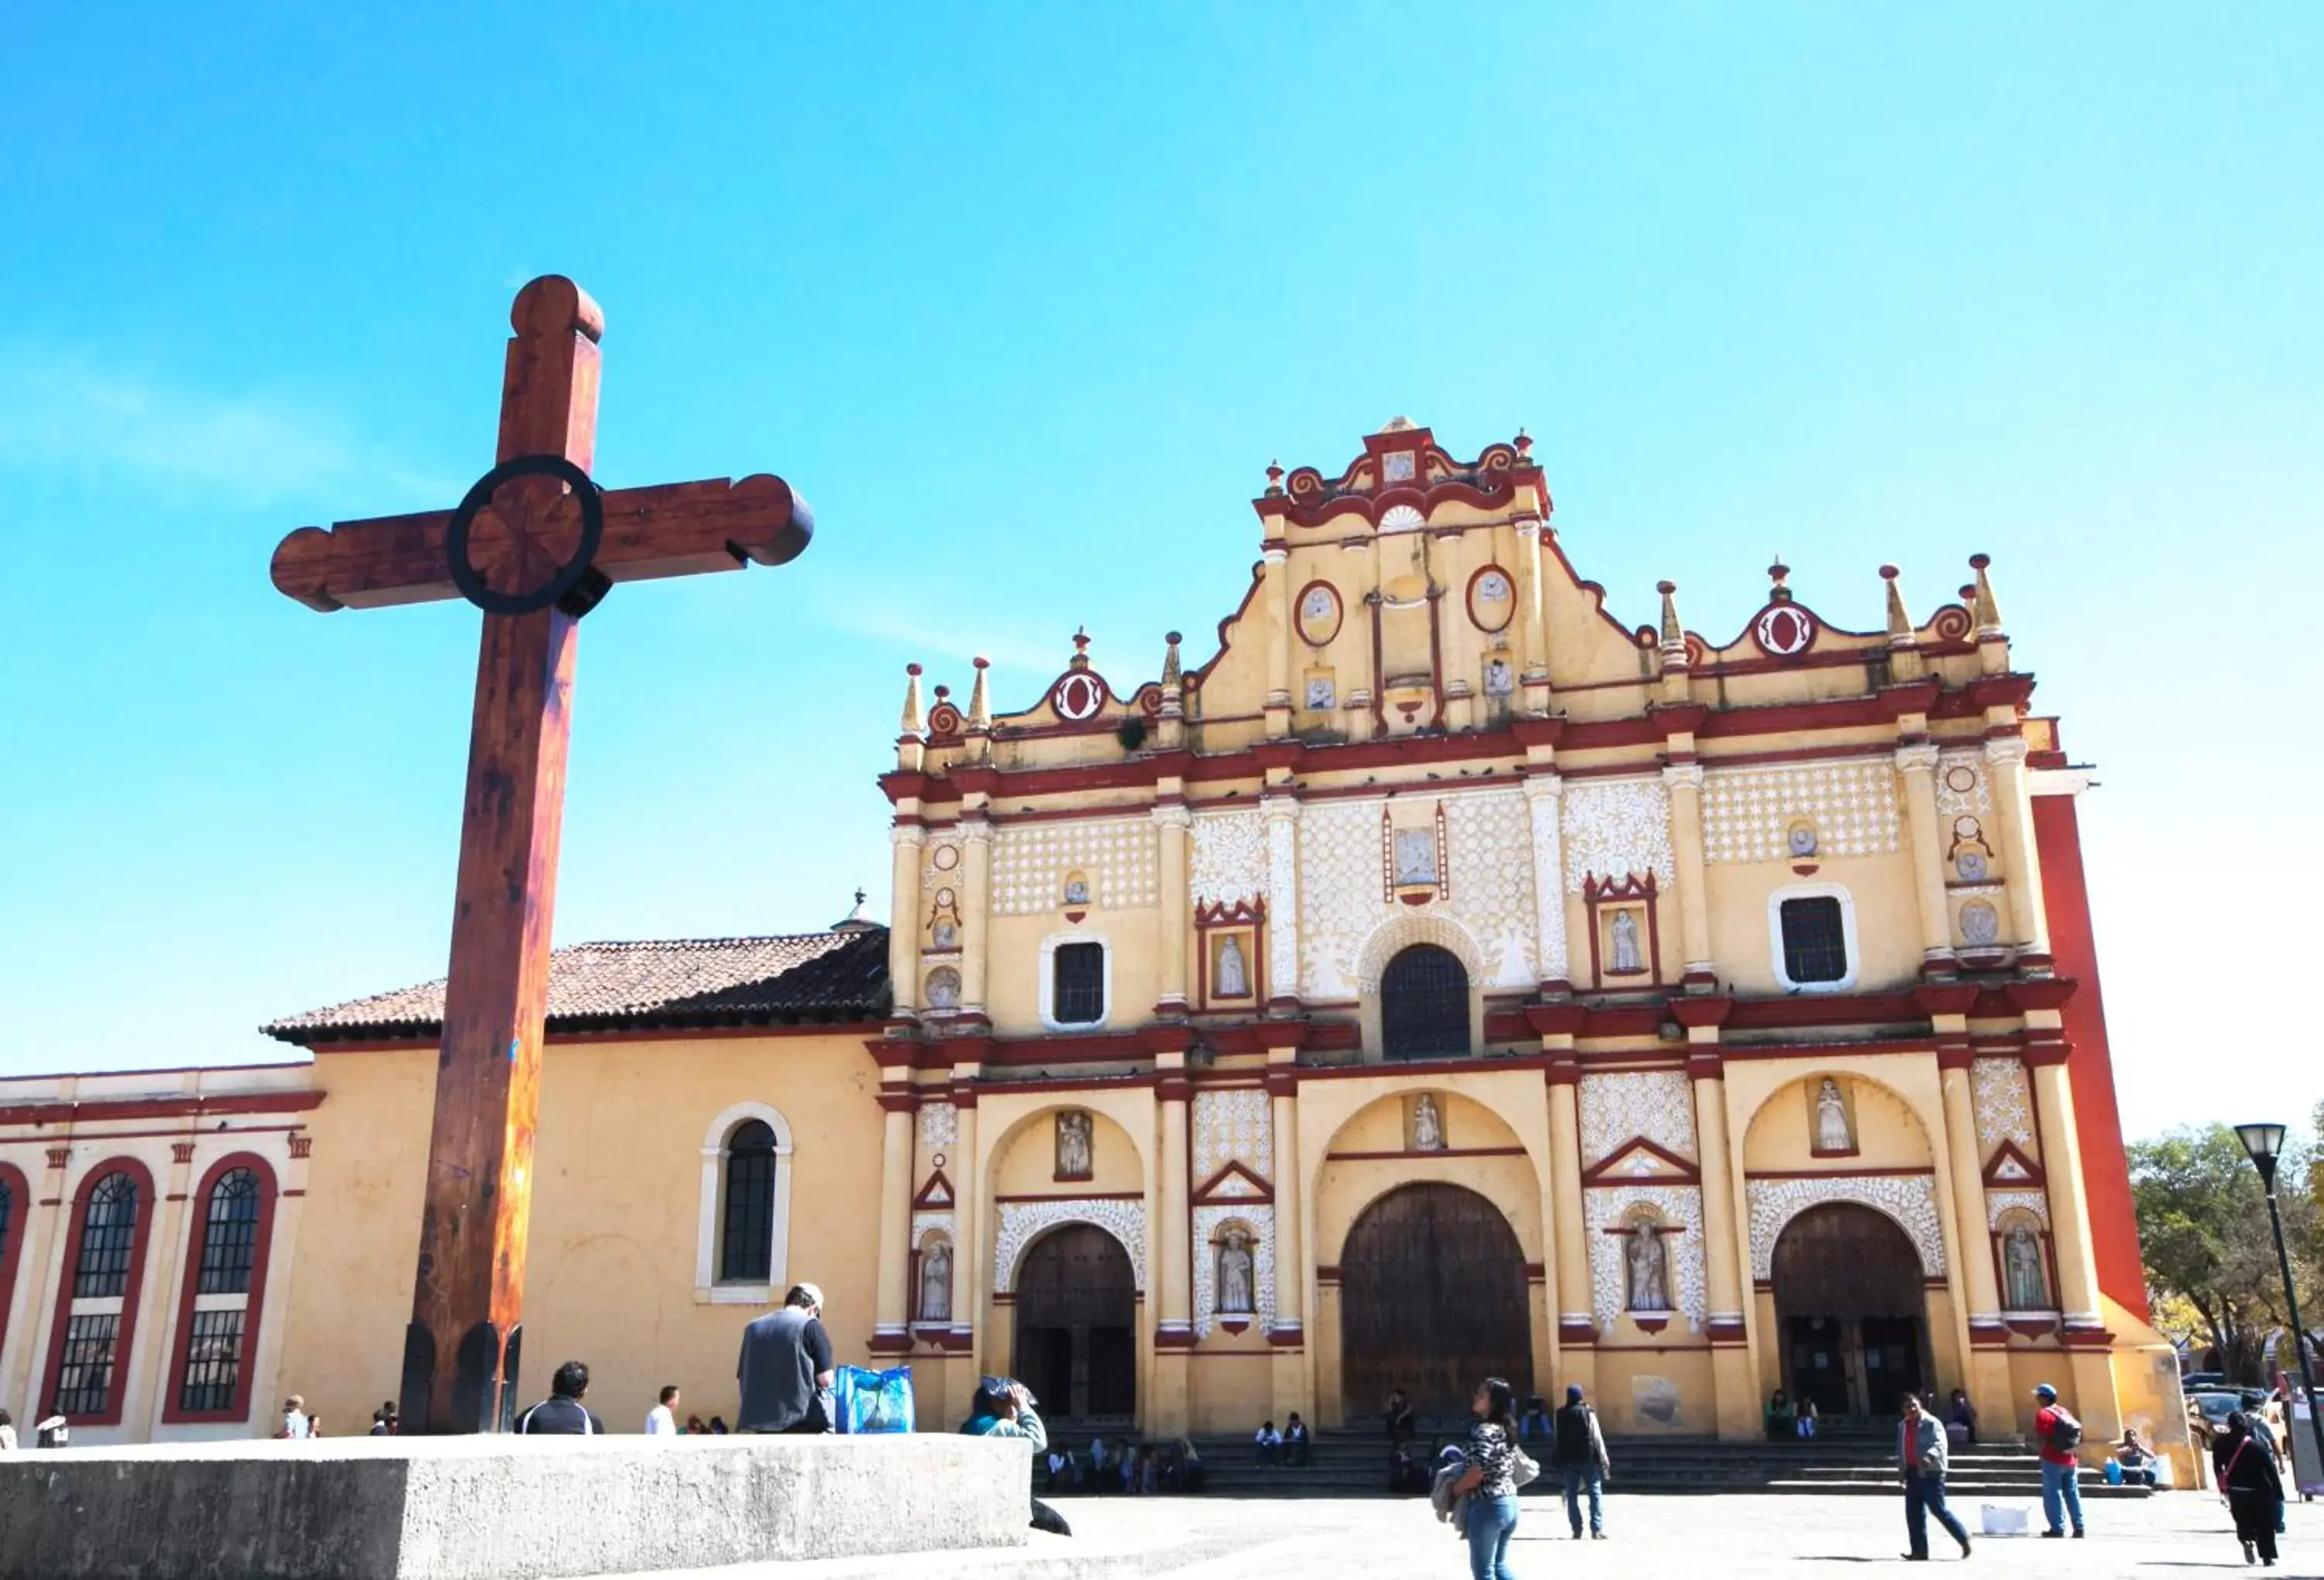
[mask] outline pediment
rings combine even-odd
[[[1271,1187],[1241,1162],[1231,1161],[1193,1193],[1192,1205],[1198,1206],[1231,1203],[1271,1203],[1273,1197]]]
[[[1982,1173],[1983,1182],[1989,1187],[2011,1187],[2028,1188],[2043,1186],[2046,1182],[2043,1170],[2012,1141],[2005,1139],[1988,1161]]]
[[[954,1207],[955,1200],[954,1190],[944,1170],[934,1171],[911,1204],[917,1210]]]
[[[1583,1184],[1612,1184],[1637,1180],[1700,1182],[1700,1171],[1695,1163],[1643,1136],[1634,1136],[1609,1152],[1608,1155],[1583,1171]]]

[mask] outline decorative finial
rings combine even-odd
[[[1886,584],[1886,631],[1893,646],[1910,646],[1914,636],[1914,629],[1899,584],[1899,568],[1893,565],[1882,565],[1878,571]]]
[[[1513,442],[1519,465],[1531,465],[1531,454],[1533,443],[1526,430],[1521,427]]]
[[[1166,656],[1160,683],[1166,693],[1180,688],[1182,677],[1180,652],[1181,633],[1172,630],[1166,634]]]
[[[1070,664],[1073,668],[1081,669],[1088,667],[1087,649],[1090,640],[1084,628],[1078,628],[1073,638],[1074,653]]]
[[[922,673],[922,666],[915,662],[907,665],[908,684],[901,718],[901,731],[905,736],[918,738],[924,732],[919,676]]]
[[[1266,469],[1268,482],[1265,492],[1268,496],[1278,496],[1283,493],[1282,480],[1285,473],[1277,460],[1271,458]]]
[[[1665,665],[1683,667],[1686,663],[1686,650],[1683,631],[1674,603],[1675,583],[1666,580],[1656,583],[1662,600],[1660,631],[1660,644]]]
[[[1968,594],[1973,599],[1972,611],[1978,638],[2004,635],[2002,618],[1997,607],[1987,570],[1990,563],[1990,556],[1980,553],[1970,556],[1969,562],[1974,573],[1974,583]]]
[[[989,730],[987,672],[990,659],[981,655],[973,657],[974,677],[968,715],[965,727],[970,732]]]
[[[1793,595],[1786,581],[1791,569],[1783,560],[1779,550],[1766,571],[1773,583],[1770,601],[1779,602],[1791,602]]]

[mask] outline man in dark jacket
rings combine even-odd
[[[834,1350],[820,1321],[822,1292],[816,1285],[802,1282],[789,1289],[783,1307],[750,1323],[744,1329],[738,1359],[740,1401],[737,1425],[741,1431],[758,1433],[823,1433],[832,1430],[830,1399],[835,1377]]]
[[[1965,1559],[1972,1547],[1965,1528],[1947,1506],[1944,1484],[1949,1466],[1949,1440],[1941,1423],[1923,1410],[1917,1396],[1906,1395],[1902,1402],[1903,1415],[1898,1438],[1898,1460],[1905,1494],[1909,1551],[1904,1556],[1912,1561],[1928,1561],[1927,1516],[1932,1514],[1955,1539]]]
[[[1584,1390],[1577,1384],[1567,1387],[1566,1402],[1556,1413],[1553,1424],[1550,1465],[1563,1474],[1566,1511],[1574,1539],[1582,1537],[1581,1493],[1587,1488],[1591,1539],[1603,1539],[1601,1489],[1611,1467],[1598,1419],[1584,1401]]]
[[[524,1411],[516,1420],[514,1430],[521,1435],[604,1435],[604,1424],[583,1402],[590,1382],[587,1365],[576,1360],[564,1363],[553,1375],[551,1397]]]

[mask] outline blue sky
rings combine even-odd
[[[1757,605],[1778,548],[1803,600],[1842,625],[1879,619],[1878,563],[1899,563],[1916,613],[1950,595],[1970,551],[1989,551],[2020,660],[2102,782],[2084,814],[2128,1124],[2305,1110],[2324,1082],[2279,981],[2317,958],[2316,754],[2299,704],[2324,682],[2308,623],[2324,556],[2324,10],[2312,6],[456,6],[30,9],[0,54],[0,1072],[264,1058],[259,1020],[442,971],[477,616],[461,605],[318,617],[271,591],[266,558],[290,526],[449,503],[490,461],[508,295],[537,272],[572,273],[607,311],[598,476],[613,485],[774,469],[816,504],[816,544],[786,570],[619,589],[585,627],[558,930],[561,941],[817,928],[887,871],[881,798],[906,660],[964,687],[972,652],[992,654],[999,702],[1019,705],[1062,663],[1076,623],[1117,681],[1153,674],[1166,629],[1206,636],[1246,585],[1265,463],[1337,466],[1390,414],[1408,413],[1463,455],[1528,427],[1550,474],[1567,552],[1634,622],[1671,575],[1689,624],[1723,641]]]

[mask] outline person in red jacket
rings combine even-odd
[[[2035,1436],[2040,1456],[2043,1507],[2047,1528],[2043,1535],[2049,1538],[2063,1538],[2066,1517],[2070,1517],[2074,1539],[2085,1537],[2084,1517],[2078,1483],[2079,1460],[2074,1451],[2080,1441],[2082,1427],[2077,1419],[2059,1403],[2057,1390],[2044,1382],[2033,1391],[2039,1407],[2035,1418]]]

